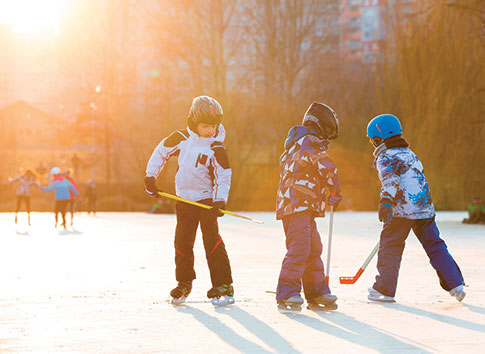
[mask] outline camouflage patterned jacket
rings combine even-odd
[[[407,148],[407,144],[403,138],[404,145],[400,147],[390,147],[384,143],[379,146],[374,153],[375,157],[375,166],[382,184],[380,195],[381,200],[386,199],[390,200],[393,207],[393,216],[398,217],[412,219],[421,219],[432,218],[435,214],[430,191],[427,181],[424,175],[423,165],[413,151]]]
[[[335,195],[341,198],[340,182],[337,175],[337,170],[333,162],[326,152],[329,142],[320,138],[309,128],[302,126],[297,126],[290,129],[285,145],[285,150],[280,159],[280,179],[276,207],[276,218],[281,219],[286,216],[303,211],[313,211],[316,218],[325,216],[326,193]]]

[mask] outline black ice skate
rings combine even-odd
[[[300,296],[299,295],[297,296],[293,296],[285,300],[277,300],[278,308],[279,311],[284,313],[293,312],[300,312],[302,308],[302,304],[304,303],[304,299]]]
[[[322,295],[312,299],[307,299],[307,309],[321,311],[327,311],[336,310],[338,307],[337,303],[336,305],[337,296],[332,294],[324,294]]]
[[[234,304],[235,301],[234,296],[234,290],[232,284],[224,284],[219,286],[211,288],[207,293],[207,297],[211,299],[211,302],[214,306],[219,307]]]
[[[187,297],[190,293],[192,288],[192,286],[191,282],[178,282],[178,283],[177,287],[171,290],[170,294],[172,297],[171,304],[174,305],[178,305],[184,303]]]

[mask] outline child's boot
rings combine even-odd
[[[302,304],[304,303],[304,299],[299,295],[295,296],[292,296],[287,299],[283,300],[277,300],[278,308],[279,311],[284,312],[300,312],[302,308]]]
[[[324,294],[314,298],[310,299],[306,299],[308,304],[307,308],[313,310],[334,310],[338,308],[338,305],[336,304],[337,296],[332,294]]]
[[[449,293],[452,297],[454,297],[460,302],[464,299],[466,295],[463,285],[460,285],[450,290]]]
[[[192,283],[190,282],[178,282],[178,286],[171,290],[170,294],[172,297],[171,303],[174,305],[178,305],[184,302],[189,294],[190,294],[192,287]]]
[[[395,302],[395,301],[394,297],[388,296],[385,295],[376,290],[373,287],[369,287],[368,290],[369,292],[368,299],[372,301],[379,302]]]
[[[224,284],[219,286],[211,288],[207,293],[207,297],[212,300],[210,301],[213,305],[218,307],[232,304],[235,302],[234,295],[234,289],[232,284]]]

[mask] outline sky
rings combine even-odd
[[[12,29],[16,32],[33,33],[42,28],[49,28],[58,34],[59,28],[59,20],[61,3],[66,0],[0,0],[0,24],[12,24]]]

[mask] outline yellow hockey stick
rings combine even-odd
[[[159,195],[164,197],[183,202],[200,207],[207,209],[212,209],[212,206],[210,206],[200,203],[181,198],[177,196],[163,192],[158,192]],[[219,209],[219,211],[225,214],[240,218],[257,223],[258,224],[264,224],[263,222],[246,216],[229,211],[221,209]]]

